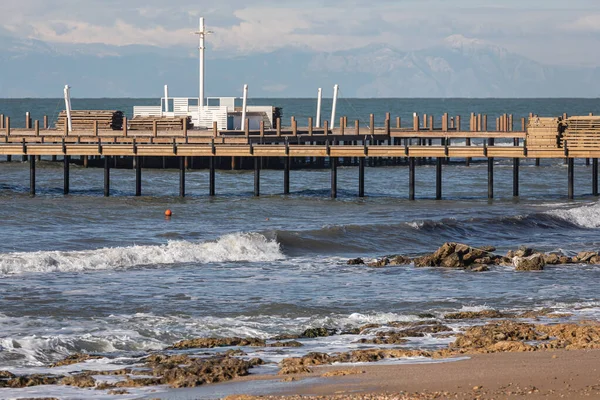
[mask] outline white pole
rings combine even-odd
[[[339,90],[339,86],[336,84],[334,88],[332,111],[330,126],[332,130],[335,126],[336,109],[337,103],[338,94]]]
[[[67,113],[68,131],[71,132],[72,130],[72,124],[71,109],[70,88],[68,85],[65,85],[64,92],[65,103],[66,115]]]
[[[241,130],[245,130],[246,112],[247,105],[248,85],[246,84],[244,85],[243,94],[243,98],[242,113]]]
[[[205,74],[204,70],[205,64],[205,26],[204,19],[202,16],[199,20],[199,98],[198,102],[199,110],[199,124],[203,113],[204,101],[205,96],[204,91],[205,87]]]
[[[164,89],[165,105],[164,110],[165,108],[165,113],[168,113],[169,111],[169,104],[168,102],[169,100],[168,85],[164,85]]]
[[[319,88],[318,91],[317,107],[316,124],[316,128],[320,128],[321,122],[321,115],[322,95],[322,88]]]

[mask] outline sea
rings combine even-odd
[[[147,353],[161,350],[179,340],[200,337],[256,337],[265,339],[284,334],[299,334],[308,328],[325,327],[340,333],[365,324],[440,318],[449,312],[486,310],[521,311],[548,308],[557,313],[571,313],[573,318],[600,319],[600,265],[551,266],[540,272],[518,273],[511,267],[493,267],[485,273],[408,266],[377,269],[345,262],[359,256],[368,261],[391,254],[415,256],[434,251],[445,242],[462,242],[473,246],[494,245],[500,255],[524,245],[543,251],[560,251],[568,255],[600,250],[600,202],[592,194],[592,168],[582,159],[575,163],[575,200],[567,200],[567,168],[563,160],[521,161],[520,198],[512,196],[512,160],[495,160],[495,199],[487,199],[487,163],[454,159],[444,166],[443,200],[435,200],[435,165],[416,166],[416,201],[408,201],[408,168],[404,165],[367,167],[365,177],[366,198],[358,198],[358,167],[338,167],[338,199],[330,199],[330,170],[306,169],[291,171],[289,195],[283,195],[283,171],[261,171],[261,197],[253,197],[253,171],[217,171],[215,198],[209,197],[209,175],[207,170],[190,170],[186,177],[186,198],[178,198],[178,170],[148,169],[143,171],[143,196],[135,198],[135,173],[130,169],[111,169],[111,198],[103,197],[103,169],[71,166],[71,195],[62,195],[62,164],[45,158],[37,164],[37,196],[29,197],[29,166],[16,157],[9,163],[0,159],[0,369],[18,373],[68,373],[84,367],[79,365],[49,369],[49,364],[74,353],[94,353],[105,357],[85,363],[85,369],[115,369],[137,364]],[[471,112],[487,114],[490,122],[503,113],[513,114],[516,122],[530,113],[546,116],[599,114],[599,99],[339,99],[338,113],[367,126],[371,112],[381,125],[387,111],[411,125],[413,113],[461,115],[466,122]],[[105,391],[56,386],[0,390],[0,399],[48,396],[63,399],[216,398],[234,391],[226,385],[209,385],[192,392],[161,387],[132,389],[129,394],[111,395]],[[276,362],[286,357],[317,351],[333,353],[371,346],[357,343],[357,336],[336,334],[328,337],[302,340],[304,347],[290,349],[258,348],[244,350],[271,363],[253,373],[276,373]],[[0,99],[0,113],[11,116],[13,127],[23,126],[27,110],[35,120],[49,114],[51,121],[64,106],[60,99]],[[316,99],[253,99],[249,104],[282,106],[284,122],[293,115],[300,121],[316,113]],[[114,109],[130,115],[134,105],[156,105],[157,99],[73,99],[73,109]],[[408,347],[431,348],[445,346],[453,339],[428,335],[410,340]],[[257,388],[237,385],[234,390],[245,394]],[[471,322],[459,321],[450,326],[457,331]],[[324,101],[324,116],[330,113],[330,99]],[[165,217],[168,208],[174,215]]]

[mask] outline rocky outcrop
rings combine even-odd
[[[233,337],[231,338],[197,338],[188,340],[184,340],[176,343],[167,349],[182,349],[205,348],[240,346],[246,346],[265,347],[265,341],[257,338],[245,338]]]
[[[356,259],[351,259],[347,261],[347,265],[364,265],[365,263],[363,259],[361,258],[354,258]]]
[[[543,270],[546,264],[544,255],[540,253],[536,253],[529,256],[519,257],[521,256],[515,256],[513,259],[513,264],[516,271],[538,271]]]
[[[335,334],[335,330],[321,327],[319,328],[310,328],[305,330],[300,336],[302,338],[306,338],[327,337]]]
[[[284,342],[278,341],[274,343],[268,344],[267,347],[280,348],[296,348],[301,347],[304,345],[303,344],[297,341],[293,340],[294,341],[286,341]]]
[[[82,388],[91,388],[96,386],[96,382],[95,379],[87,374],[79,374],[75,375],[68,376],[60,380],[60,384],[68,386],[72,386]]]
[[[35,374],[31,374],[33,375],[14,376],[6,380],[0,378],[0,388],[22,388],[43,385],[56,385],[64,376],[51,375]]]
[[[51,367],[57,367],[75,364],[83,362],[94,359],[100,359],[104,357],[87,354],[80,353],[76,353],[66,357],[66,358],[60,361],[51,364]]]
[[[389,266],[398,266],[407,265],[411,264],[412,260],[408,257],[400,255],[390,256],[381,258],[366,265],[373,268],[381,268]],[[350,265],[350,262],[355,260],[351,260],[348,262]]]
[[[456,320],[479,319],[491,319],[504,318],[508,315],[500,312],[496,310],[484,310],[480,311],[467,311],[444,314],[444,318],[448,320]]]
[[[502,258],[491,253],[496,249],[489,246],[482,248],[475,248],[465,244],[457,243],[444,243],[435,253],[414,259],[414,263],[416,267],[437,267],[457,269],[470,269],[476,272],[482,272],[486,270],[486,265],[495,264],[499,264]]]

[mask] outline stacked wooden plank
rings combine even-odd
[[[128,121],[128,126],[129,130],[153,130],[154,122],[156,122],[157,130],[162,131],[182,131],[184,128],[183,121],[186,121],[187,129],[193,128],[193,125],[191,121],[191,117],[146,117],[138,116]]]
[[[558,118],[538,117],[533,117],[529,119],[527,127],[527,147],[533,149],[543,149],[558,148],[560,143],[559,134],[559,129],[560,121]]]
[[[600,146],[600,116],[574,116],[568,118],[564,121],[565,129],[562,140],[567,142],[567,147],[571,149],[593,149],[597,150]]]
[[[97,122],[99,130],[122,130],[123,122],[123,114],[121,111],[109,110],[71,110],[71,118],[73,131],[90,130],[94,128],[94,122]],[[67,116],[65,111],[60,111],[56,124],[56,130],[64,130]]]

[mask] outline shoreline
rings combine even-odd
[[[298,380],[292,389],[267,390],[250,396],[243,393],[224,397],[228,400],[301,398],[400,399],[456,398],[461,399],[500,399],[518,396],[534,399],[562,398],[585,399],[600,397],[600,349],[588,350],[564,350],[536,352],[480,354],[470,355],[468,360],[423,364],[330,366],[320,367],[310,374],[292,375]],[[251,376],[237,379],[233,382],[251,382],[257,379]],[[324,373],[337,372],[343,375],[323,378]],[[273,380],[282,378],[273,376]],[[307,384],[302,384],[307,379]]]

